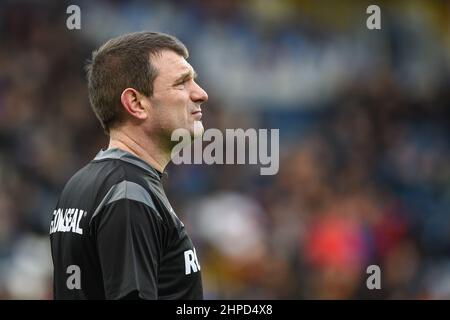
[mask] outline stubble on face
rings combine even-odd
[[[158,75],[154,81],[153,95],[150,99],[153,108],[152,113],[157,122],[153,124],[162,136],[161,138],[170,140],[173,131],[180,128],[186,129],[190,134],[192,139],[201,138],[204,132],[203,124],[201,120],[194,119],[192,112],[200,109],[200,105],[191,100],[190,91],[192,82],[196,75],[191,65],[181,56],[171,51],[165,50],[155,55],[151,56],[152,63],[158,71]]]

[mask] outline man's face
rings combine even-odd
[[[200,105],[208,100],[208,95],[195,81],[196,74],[192,67],[183,57],[172,51],[164,50],[159,54],[151,57],[152,63],[157,70],[158,74],[153,83],[153,94],[150,98],[151,105],[150,118],[153,127],[161,134],[163,139],[170,139],[172,132],[176,129],[181,128],[189,130],[191,137],[198,137],[202,135],[204,130],[201,120],[202,116]]]

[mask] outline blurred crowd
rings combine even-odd
[[[52,269],[48,232],[50,219],[59,194],[69,177],[93,158],[108,141],[89,106],[83,66],[93,50],[110,37],[131,31],[156,30],[173,34],[181,39],[190,50],[190,60],[210,98],[204,109],[205,128],[280,128],[280,170],[276,176],[260,176],[258,165],[169,165],[164,181],[169,200],[191,234],[201,263],[205,294],[207,299],[450,299],[450,4],[437,1],[399,1],[394,5],[381,0],[382,30],[373,31],[366,29],[365,1],[321,1],[320,6],[312,1],[223,1],[112,1],[80,1],[82,30],[67,30],[66,25],[68,1],[4,1],[0,3],[0,299],[52,299]],[[369,265],[378,265],[381,271],[381,290],[369,290],[366,283]]]

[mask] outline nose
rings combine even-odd
[[[208,99],[208,95],[205,90],[196,83],[194,81],[194,87],[191,93],[191,97],[192,101],[197,103],[200,104],[206,102]]]

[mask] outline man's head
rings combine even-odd
[[[170,139],[171,132],[178,128],[188,129],[192,135],[196,135],[197,131],[203,132],[203,127],[200,121],[201,113],[194,114],[208,97],[205,91],[195,83],[195,72],[187,61],[188,51],[184,45],[176,38],[166,34],[151,32],[140,32],[121,36],[110,40],[93,53],[92,60],[87,67],[88,83],[90,100],[93,110],[107,133],[126,123],[139,126],[148,134],[158,139]]]

